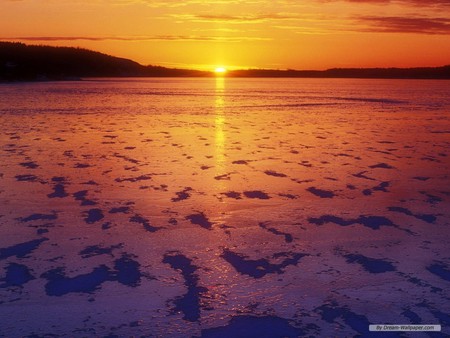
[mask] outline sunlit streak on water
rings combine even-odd
[[[220,77],[216,78],[215,97],[215,110],[214,123],[215,131],[214,135],[215,139],[215,165],[217,176],[224,175],[226,174],[226,158],[225,154],[226,136],[225,132],[224,127],[226,121],[225,112],[225,79]],[[216,186],[218,190],[224,189],[226,180],[217,180],[217,184]]]

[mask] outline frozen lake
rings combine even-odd
[[[77,82],[0,84],[0,336],[12,337],[56,335],[69,337],[100,336],[196,337],[254,337],[341,336],[368,335],[368,324],[442,324],[444,334],[450,334],[450,254],[450,81],[333,79],[154,79],[97,79]]]

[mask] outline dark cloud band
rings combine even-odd
[[[393,16],[383,17],[373,16],[364,16],[359,18],[360,21],[367,23],[371,26],[367,29],[368,31],[379,32],[404,33],[438,34],[450,34],[450,19],[442,18],[403,17]]]

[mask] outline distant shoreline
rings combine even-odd
[[[65,80],[54,80],[40,81],[42,82],[46,82],[83,81],[102,81],[124,79],[138,79],[167,78],[178,79],[176,78],[195,79],[202,79],[206,78],[213,79],[221,78],[226,79],[352,79],[359,80],[357,79],[366,80],[429,80],[433,81],[438,80],[446,81],[450,80],[450,78],[380,78],[358,77],[312,77],[290,76],[208,76],[206,77],[192,76],[132,76],[130,77],[85,77],[75,80],[63,79]],[[36,82],[35,80],[30,82]]]
[[[85,78],[108,78],[179,77],[218,77],[213,71],[205,71],[154,66],[145,66],[128,59],[120,58],[85,49],[68,47],[58,47],[27,45],[21,43],[7,42],[0,42],[0,83],[8,82],[37,81],[76,81]],[[383,79],[417,79],[450,80],[450,65],[439,67],[393,68],[336,68],[325,70],[285,70],[263,69],[229,70],[226,75],[219,75],[228,78],[338,78]]]

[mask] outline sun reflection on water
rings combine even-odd
[[[226,175],[226,159],[225,150],[226,138],[226,134],[224,129],[226,120],[225,115],[225,98],[224,94],[225,90],[225,79],[222,77],[217,77],[215,84],[215,114],[214,118],[215,136],[215,163],[217,175]],[[222,183],[220,186],[223,186],[223,179],[218,181]]]

